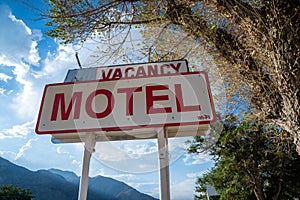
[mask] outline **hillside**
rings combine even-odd
[[[79,181],[79,177],[74,173],[55,169],[45,170],[41,170],[34,172],[20,166],[18,166],[0,157],[0,185],[5,184],[12,183],[13,185],[17,185],[24,189],[28,188],[36,196],[35,200],[47,200],[51,199],[60,200],[77,200]],[[109,178],[101,176],[97,176],[89,179],[89,183],[88,200],[136,200],[155,200],[153,197],[139,192],[135,189],[122,182]]]

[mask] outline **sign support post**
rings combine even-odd
[[[158,153],[159,161],[160,175],[159,173],[160,179],[160,199],[163,200],[170,200],[170,192],[169,173],[169,164],[168,145],[168,133],[164,126],[162,129],[157,132],[158,144]]]
[[[96,141],[95,138],[95,134],[93,133],[87,133],[86,132],[85,137],[84,153],[83,157],[82,174],[81,174],[79,190],[78,200],[85,200],[87,199],[88,181],[89,171],[91,155],[95,151],[94,149]]]

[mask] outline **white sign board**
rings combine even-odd
[[[106,80],[51,84],[46,86],[44,91],[36,128],[36,133],[41,134],[69,133],[80,132],[90,132],[134,129],[154,127],[179,126],[184,125],[209,124],[215,121],[216,117],[207,75],[204,71],[178,74],[160,75],[151,77],[129,78],[124,78],[117,80]]]
[[[89,68],[77,69],[69,70],[67,74],[64,82],[72,82],[92,80],[102,80],[126,78],[136,78],[148,76],[166,75],[171,74],[177,74],[186,72],[190,71],[188,69],[187,60],[179,60],[175,61],[162,62],[150,63],[143,63],[126,65],[118,66],[119,65],[106,67]]]

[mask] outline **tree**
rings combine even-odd
[[[88,0],[84,1],[76,0],[48,0],[49,11],[43,15],[50,20],[47,24],[51,28],[47,33],[52,37],[58,38],[65,43],[74,43],[83,42],[88,38],[96,35],[107,36],[112,33],[127,31],[133,27],[142,26],[142,31],[145,26],[158,26],[180,31],[191,35],[205,47],[213,55],[221,70],[224,78],[228,83],[227,92],[229,96],[238,92],[245,95],[255,107],[258,115],[278,125],[283,129],[289,132],[300,154],[300,66],[299,62],[300,54],[300,0],[261,0],[257,1],[247,0],[212,0],[208,1],[178,0],[167,0],[141,1],[129,0],[125,1],[117,0],[112,1]]]
[[[12,184],[7,184],[9,185],[4,185],[0,186],[0,194],[1,200],[31,200],[35,197],[34,196],[29,189],[21,189],[21,188],[17,186],[13,186]]]
[[[215,166],[206,174],[198,180],[196,191],[200,192],[198,199],[202,199],[204,195],[200,195],[205,191],[205,184],[209,183],[217,189],[222,199],[252,199],[263,200],[270,199],[274,200],[281,199],[293,199],[300,196],[299,185],[300,187],[300,180],[298,176],[300,168],[300,157],[296,152],[295,147],[287,132],[274,125],[266,124],[260,121],[249,121],[247,120],[239,121],[234,117],[228,117],[221,135],[215,146],[209,150],[209,154],[215,159]],[[191,143],[190,152],[195,153],[202,151],[203,147],[204,138],[199,136]]]

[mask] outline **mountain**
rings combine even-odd
[[[60,175],[61,176],[65,178],[68,182],[72,183],[79,184],[80,178],[81,177],[79,177],[73,172],[60,170],[58,169],[49,169],[48,171],[54,174]]]
[[[79,178],[75,173],[71,172],[54,169],[46,170],[41,170],[34,172],[20,166],[18,166],[0,157],[0,185],[5,185],[10,183],[18,186],[24,189],[30,189],[35,196],[35,200],[47,200],[51,199],[60,200],[77,200],[78,196]],[[107,177],[99,176],[89,178],[88,200],[156,200],[153,197],[139,192],[135,189],[122,182]]]

